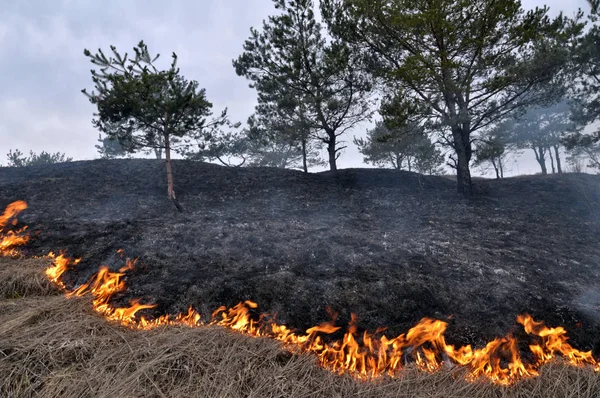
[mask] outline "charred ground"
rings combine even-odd
[[[128,292],[117,300],[125,303],[132,298],[159,305],[153,314],[183,312],[190,304],[206,315],[220,305],[230,306],[247,299],[258,302],[259,310],[277,314],[278,321],[303,329],[330,319],[326,306],[338,312],[340,325],[349,321],[351,312],[357,313],[361,330],[387,326],[389,336],[404,332],[424,316],[449,320],[447,336],[450,343],[479,345],[496,336],[521,329],[515,326],[516,314],[527,312],[551,325],[564,325],[576,346],[600,354],[600,176],[578,174],[475,181],[476,198],[467,201],[457,196],[453,179],[390,170],[346,169],[335,175],[328,172],[308,175],[295,171],[260,168],[233,169],[205,163],[174,161],[176,192],[185,212],[180,214],[166,198],[166,180],[163,162],[148,160],[97,160],[38,167],[0,169],[0,206],[22,198],[31,206],[20,217],[21,223],[29,225],[35,236],[24,250],[28,255],[44,255],[50,250],[66,249],[71,256],[82,257],[79,267],[65,278],[73,286],[87,281],[102,263],[117,269],[122,263],[115,251],[122,247],[129,257],[139,257],[141,263],[127,279]]]

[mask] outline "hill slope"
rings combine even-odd
[[[476,199],[469,201],[457,197],[453,180],[390,170],[362,169],[341,170],[338,176],[328,173],[309,174],[277,169],[232,169],[210,164],[174,161],[176,192],[185,212],[180,215],[166,198],[166,180],[163,163],[153,160],[97,160],[40,167],[0,169],[0,206],[22,198],[31,206],[19,218],[38,233],[25,250],[29,254],[44,254],[51,250],[67,249],[70,255],[82,258],[80,265],[66,280],[74,285],[84,282],[104,263],[118,269],[120,262],[115,250],[123,248],[129,257],[140,257],[141,264],[128,280],[129,289],[121,301],[136,297],[159,304],[153,314],[184,311],[190,304],[207,314],[220,305],[230,306],[247,299],[257,302],[261,311],[277,312],[279,321],[303,329],[329,319],[326,306],[340,313],[338,323],[347,323],[351,312],[358,314],[360,328],[372,330],[387,325],[390,335],[404,332],[424,316],[451,320],[447,335],[451,343],[476,345],[512,330],[516,314],[527,312],[551,325],[564,325],[578,347],[600,353],[600,240],[598,229],[600,177],[587,175],[538,176],[476,181]]]

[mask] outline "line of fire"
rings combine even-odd
[[[600,359],[594,358],[591,351],[583,352],[570,345],[564,327],[550,327],[526,314],[519,315],[516,320],[523,328],[530,341],[523,342],[511,335],[495,338],[479,349],[469,345],[457,347],[446,342],[444,334],[449,324],[441,320],[423,318],[407,332],[391,338],[379,331],[358,333],[357,320],[354,315],[342,339],[333,339],[328,337],[342,328],[330,320],[301,332],[274,321],[274,317],[257,311],[258,305],[251,301],[244,301],[230,308],[222,307],[215,309],[206,321],[191,305],[187,313],[167,314],[154,318],[146,318],[141,312],[157,306],[134,299],[125,307],[116,307],[110,303],[114,296],[127,290],[126,277],[136,266],[138,259],[128,259],[120,249],[119,254],[126,263],[117,273],[102,265],[88,282],[73,289],[65,284],[63,277],[78,265],[79,259],[70,258],[66,253],[57,254],[50,252],[45,257],[51,262],[44,274],[68,297],[89,296],[94,310],[108,321],[118,323],[129,328],[146,330],[159,327],[179,326],[194,327],[218,326],[258,338],[271,338],[282,342],[285,349],[295,352],[315,355],[321,367],[340,374],[347,373],[366,382],[381,377],[401,377],[403,368],[411,362],[424,372],[434,372],[454,367],[468,368],[467,381],[473,381],[484,378],[497,384],[510,385],[520,380],[539,375],[540,367],[551,361],[561,360],[572,366],[589,366],[600,373]],[[17,228],[17,215],[28,207],[25,201],[17,201],[8,205],[0,219],[0,256],[20,257],[19,247],[27,244],[31,240],[26,227]],[[530,350],[524,352],[524,346]]]

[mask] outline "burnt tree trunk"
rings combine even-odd
[[[321,104],[320,99],[317,103],[317,116],[322,128],[327,135],[327,139],[322,139],[323,142],[327,144],[328,158],[329,165],[330,167],[330,171],[337,171],[337,163],[336,165],[337,157],[337,147],[336,149],[337,141],[337,137],[335,133],[335,130],[331,128],[324,115],[321,108]]]
[[[533,150],[535,154],[536,160],[540,166],[543,175],[548,175],[547,170],[545,158],[545,148],[542,146],[535,147],[534,145]]]
[[[300,108],[300,127],[301,134],[300,136],[301,140],[302,162],[303,169],[304,173],[308,173],[307,151],[308,149],[308,141],[310,134],[310,129],[307,125],[305,115],[305,111],[304,104],[301,103]]]
[[[396,170],[402,170],[402,166],[403,158],[399,153],[396,153],[392,156],[391,160],[393,165]]]
[[[453,127],[452,130],[455,150],[457,155],[457,186],[458,192],[466,197],[472,197],[473,193],[472,186],[472,181],[469,164],[472,156],[472,150],[468,131],[466,129],[459,127]]]
[[[170,154],[170,145],[168,133],[165,133],[165,142],[166,168],[167,172],[168,196],[169,199],[174,199],[175,197],[172,170]]]
[[[547,149],[548,154],[550,159],[551,165],[552,174],[555,174],[556,172],[555,166],[554,164],[554,160],[551,149],[549,146]]]
[[[326,131],[328,135],[327,146],[328,155],[330,170],[333,171],[337,171],[337,163],[336,165],[337,157],[336,138],[335,132],[328,129]]]
[[[301,141],[302,146],[301,151],[302,149],[302,159],[303,169],[304,173],[308,173],[307,160],[307,144],[306,139],[304,136]]]
[[[166,162],[167,180],[168,190],[167,188],[168,197],[174,204],[178,211],[182,213],[182,209],[176,198],[174,190],[174,185],[172,169],[170,153],[170,134],[168,126],[169,118],[168,113],[165,113],[165,121],[163,133],[164,133],[165,156]]]
[[[496,179],[500,179],[499,167],[496,163],[495,159],[493,158],[492,157],[491,162],[493,167],[495,171],[496,177]]]
[[[562,172],[562,166],[560,156],[559,147],[560,146],[557,145],[553,146],[555,153],[556,163],[557,169],[557,171],[560,175]]]

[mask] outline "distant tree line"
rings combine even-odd
[[[29,156],[25,156],[21,151],[17,149],[14,152],[11,148],[6,156],[8,161],[7,166],[10,167],[21,167],[52,164],[58,163],[71,162],[74,158],[68,157],[63,153],[59,152],[54,153],[50,153],[43,151],[38,154],[32,151],[31,150]]]
[[[543,174],[566,171],[565,162],[575,171],[582,160],[600,170],[600,132],[584,133],[585,127],[598,120],[600,107],[599,90],[600,42],[596,0],[590,0],[591,10],[587,15],[580,11],[572,19],[561,14],[551,19],[546,6],[524,11],[518,0],[432,0],[321,0],[319,5],[323,23],[316,22],[314,0],[273,0],[276,12],[258,29],[253,27],[240,55],[232,61],[236,74],[247,79],[256,91],[258,104],[244,126],[229,121],[226,109],[213,117],[211,104],[197,81],[184,79],[176,65],[176,53],[169,69],[161,71],[154,66],[159,56],[151,56],[144,41],[137,45],[131,58],[112,47],[108,58],[100,48],[97,53],[83,52],[100,71],[91,70],[95,92],[83,91],[98,110],[92,123],[101,131],[97,148],[103,157],[121,157],[140,152],[166,159],[167,195],[177,205],[171,163],[172,151],[191,160],[216,161],[229,166],[258,166],[307,169],[326,165],[335,173],[339,157],[347,145],[345,133],[378,114],[380,118],[365,136],[352,139],[368,164],[435,175],[448,165],[456,171],[458,193],[472,196],[471,167],[492,168],[497,178],[503,178],[510,155],[532,150]],[[326,159],[320,157],[320,150],[326,151]]]

